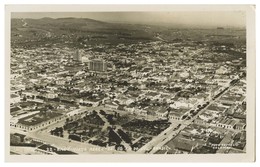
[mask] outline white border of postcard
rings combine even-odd
[[[5,8],[5,83],[6,86],[5,99],[5,160],[8,162],[251,162],[255,161],[255,85],[255,61],[256,57],[255,52],[255,5],[6,5]],[[242,11],[246,12],[247,30],[247,138],[246,153],[240,154],[183,154],[165,155],[127,154],[116,154],[107,155],[103,154],[99,155],[92,154],[86,155],[60,155],[58,156],[54,155],[50,156],[46,155],[10,155],[10,129],[9,125],[10,109],[9,103],[10,97],[10,39],[10,27],[11,13],[14,12],[87,12],[94,11],[98,12],[111,11],[187,11],[235,11]]]

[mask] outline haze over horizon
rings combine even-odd
[[[38,19],[46,17],[54,18],[65,18],[69,17],[80,18],[87,18],[96,20],[101,21],[110,22],[114,22],[136,24],[141,24],[160,25],[169,26],[192,27],[203,28],[216,27],[239,28],[246,28],[246,16],[244,12],[234,11],[217,12],[215,11],[210,12],[196,11],[195,12],[189,11],[179,11],[177,12],[30,12],[16,13],[12,13],[11,18],[27,18]]]

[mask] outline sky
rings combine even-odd
[[[12,13],[12,18],[34,18],[34,19],[46,17],[57,18],[71,17],[82,18],[88,18],[102,21],[111,22],[131,23],[136,24],[134,23],[143,24],[150,24],[157,25],[155,24],[170,25],[192,26],[199,27],[220,27],[218,26],[227,27],[235,27],[244,28],[246,24],[246,16],[244,12],[236,11],[223,11],[219,12],[213,11],[207,11],[203,12],[197,11],[192,12],[190,11],[179,11],[177,12],[77,12],[79,13],[73,12],[55,12],[51,13],[47,12],[42,12],[34,13],[36,12],[20,13]]]

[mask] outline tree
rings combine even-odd
[[[89,129],[85,126],[83,127],[85,128],[83,128],[85,132]]]
[[[93,115],[97,115],[97,113],[94,109],[93,111]]]
[[[70,134],[68,138],[73,140],[80,141],[81,141],[81,140],[80,136],[72,134]]]
[[[89,132],[89,136],[93,136],[93,132],[94,128],[92,127],[90,127]]]
[[[109,134],[109,143],[116,142],[114,143],[120,144],[122,140],[121,139],[114,131],[113,129],[110,129]]]
[[[117,112],[115,110],[114,113],[115,119],[117,116]]]
[[[99,113],[102,115],[105,115],[106,114],[105,111],[101,110],[100,111]]]
[[[132,144],[131,139],[129,137],[123,130],[119,129],[118,128],[118,133],[123,140],[127,143]]]
[[[63,132],[63,128],[61,127],[59,127],[59,130],[62,134]]]
[[[119,144],[115,146],[115,149],[118,151],[126,151],[126,149],[124,145],[121,145]]]

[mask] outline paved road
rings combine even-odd
[[[102,128],[102,131],[106,131],[107,129],[110,125],[110,124],[107,119],[106,119],[104,115],[100,114],[100,113],[98,110],[97,113],[99,116],[104,122],[104,124]]]

